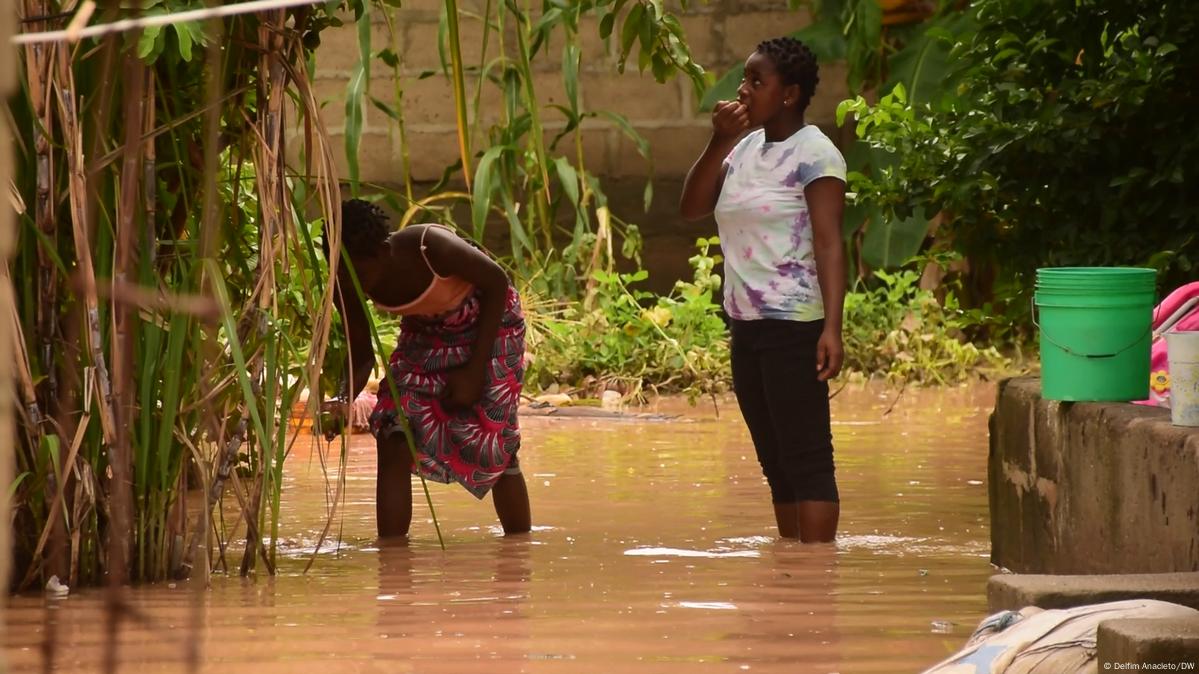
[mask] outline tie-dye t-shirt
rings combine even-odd
[[[824,318],[823,305],[814,258],[812,229],[804,189],[810,182],[826,176],[846,180],[846,164],[835,144],[814,125],[807,125],[783,141],[766,142],[764,130],[754,131],[739,142],[726,159],[726,176],[714,213],[717,223],[725,263],[725,310],[731,318],[742,320],[774,319],[812,321]]]

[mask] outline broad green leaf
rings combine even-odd
[[[162,31],[162,27],[158,26],[152,26],[146,28],[141,34],[138,40],[137,51],[137,56],[144,60],[153,60],[148,58],[155,53],[156,43]]]
[[[599,114],[607,118],[615,124],[621,130],[624,135],[636,144],[639,154],[644,158],[652,161],[650,144],[636,129],[627,118],[618,113],[607,111],[599,111]]]
[[[875,269],[888,269],[900,266],[918,252],[928,231],[929,223],[919,208],[911,218],[892,220],[877,220],[869,223],[863,242],[862,253],[864,261]]]
[[[724,100],[731,100],[737,98],[737,90],[744,76],[744,64],[738,64],[732,68],[707,90],[700,104],[700,111],[711,111],[714,107],[715,103]]]
[[[560,183],[570,202],[577,208],[580,198],[578,178],[578,174],[574,166],[564,157],[559,157],[554,160],[555,169]]]
[[[861,43],[871,50],[876,49],[881,43],[883,11],[880,3],[872,0],[858,0],[855,13],[855,20],[857,21],[856,32],[861,38]]]
[[[394,50],[387,48],[377,52],[376,56],[387,65],[393,69],[400,67],[400,59]]]
[[[476,238],[480,238],[485,227],[490,208],[492,192],[495,186],[493,179],[494,175],[493,164],[503,153],[512,148],[504,145],[497,145],[488,149],[481,158],[476,168],[474,184],[472,186],[472,223]]]
[[[175,25],[173,27],[177,35],[179,46],[179,53],[184,62],[190,62],[192,57],[192,37],[189,28],[185,25]]]
[[[613,30],[615,21],[615,12],[608,12],[601,18],[599,26],[599,35],[605,41],[609,39]]]
[[[622,27],[621,40],[620,63],[622,67],[629,54],[633,44],[636,41],[641,29],[640,26],[644,18],[645,8],[640,2],[633,6],[625,20]]]
[[[573,115],[577,117],[577,113],[579,109],[578,90],[578,80],[580,51],[577,43],[571,41],[564,45],[562,59],[562,69],[565,92]]]
[[[847,51],[846,39],[837,20],[833,17],[826,18],[822,16],[820,20],[790,35],[800,40],[813,51],[819,62],[841,61],[845,58]]]

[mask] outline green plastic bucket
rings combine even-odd
[[[1155,300],[1156,270],[1136,268],[1080,268],[1038,268],[1034,301],[1037,308],[1042,370],[1042,394],[1045,399],[1067,401],[1128,401],[1148,399],[1152,312]]]

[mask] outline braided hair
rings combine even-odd
[[[388,219],[382,208],[360,199],[352,199],[342,203],[342,247],[353,257],[366,257],[376,253],[385,246],[389,232]]]
[[[773,63],[785,85],[797,85],[801,88],[798,109],[802,113],[807,107],[819,80],[816,57],[810,49],[799,40],[791,37],[781,37],[764,41],[757,45],[756,51],[768,57]]]

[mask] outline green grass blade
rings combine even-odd
[[[455,101],[455,112],[459,149],[464,178],[467,184],[467,190],[471,189],[471,173],[470,130],[467,112],[464,73],[464,66],[461,53],[458,10],[456,0],[445,0],[445,7],[451,65],[451,76]]]
[[[359,50],[359,59],[352,73],[346,92],[344,132],[345,147],[351,192],[355,197],[358,193],[360,176],[359,153],[364,123],[365,102],[369,86],[371,51],[371,12],[364,12],[357,22],[357,30]]]

